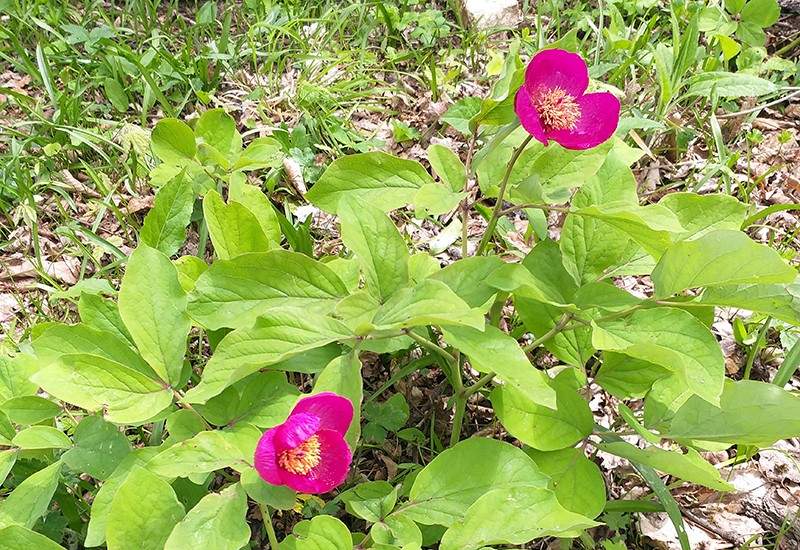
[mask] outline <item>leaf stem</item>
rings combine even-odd
[[[463,191],[466,195],[461,203],[462,217],[462,230],[461,241],[462,258],[466,258],[468,254],[468,238],[469,210],[470,206],[469,195],[471,171],[471,165],[477,137],[477,128],[470,139],[465,164],[465,179]]]
[[[522,348],[527,353],[539,347],[564,330],[575,315],[572,313],[568,312],[563,314],[557,323],[548,331],[540,337],[534,340]]]
[[[269,511],[269,507],[262,505],[259,506],[261,512],[263,524],[268,536],[269,544],[271,550],[278,550],[278,543],[276,533],[273,526],[272,521],[271,512]]]
[[[458,363],[456,359],[453,355],[437,344],[430,340],[408,329],[404,333],[407,335],[422,347],[429,351],[438,355],[445,359],[450,367],[457,367]]]
[[[756,340],[750,348],[747,355],[745,369],[743,376],[743,380],[749,380],[754,363],[755,357],[761,348],[761,343],[771,323],[772,319],[771,317],[767,317],[760,329],[757,336]]]
[[[513,168],[523,151],[534,136],[528,135],[518,147],[514,149],[501,182],[496,203],[484,234],[476,251],[475,255],[479,256],[484,253],[492,237],[501,213],[503,209],[503,202],[510,177]]]

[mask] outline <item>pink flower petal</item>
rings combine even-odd
[[[254,465],[260,476],[269,483],[275,485],[283,485],[277,461],[277,453],[274,442],[274,438],[277,428],[271,428],[264,433],[260,439],[255,450]]]
[[[304,413],[313,415],[319,418],[320,428],[333,430],[343,435],[347,432],[352,421],[354,413],[352,402],[348,399],[332,392],[321,392],[321,393],[302,398],[298,402],[295,406],[290,416],[300,413]]]
[[[527,89],[523,86],[518,91],[515,98],[515,111],[526,131],[532,135],[537,140],[546,145],[548,144],[548,139],[545,131],[541,124],[539,116],[530,99]]]
[[[306,475],[295,474],[284,470],[280,470],[282,483],[299,492],[313,494],[320,494],[329,492],[344,482],[347,476],[352,458],[351,451],[341,434],[333,430],[322,429],[316,433],[320,441],[321,460],[319,464]]]
[[[581,110],[581,116],[574,128],[570,130],[554,130],[547,133],[547,137],[554,140],[567,149],[579,150],[590,149],[608,140],[614,133],[619,122],[620,102],[613,94],[605,92],[587,94],[578,98],[577,101]]]
[[[587,65],[580,55],[558,49],[547,49],[539,52],[532,58],[526,70],[525,86],[530,94],[536,94],[539,89],[549,90],[558,87],[577,99],[588,87],[589,79]]]
[[[297,413],[293,411],[284,423],[275,428],[274,443],[277,454],[285,450],[298,447],[318,431],[321,423],[319,418],[315,414]]]

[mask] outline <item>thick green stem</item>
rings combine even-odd
[[[767,317],[759,331],[756,340],[748,351],[743,379],[748,380],[750,379],[751,373],[754,363],[755,358],[761,348],[761,344],[768,329],[771,323],[772,317]]]
[[[273,526],[272,521],[271,514],[268,507],[261,505],[260,508],[263,524],[267,534],[270,547],[271,550],[278,550],[278,543],[276,533]]]
[[[532,138],[530,134],[513,152],[500,185],[496,202],[485,232],[476,251],[476,257],[483,254],[492,238],[502,210],[506,189],[514,166],[522,153]]]
[[[463,421],[465,415],[467,398],[461,391],[455,395],[455,409],[449,446],[451,447],[459,442],[462,429]]]

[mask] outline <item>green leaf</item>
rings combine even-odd
[[[218,260],[199,277],[189,298],[189,312],[193,319],[203,326],[212,329],[249,327],[259,317],[274,308],[293,307],[322,312],[330,311],[336,301],[347,295],[347,289],[339,277],[326,265],[300,253],[277,249],[268,252],[245,254],[229,260]]]
[[[592,414],[587,403],[576,391],[575,376],[570,368],[561,372],[551,383],[556,392],[557,398],[555,410],[535,403],[525,394],[510,385],[497,387],[492,392],[490,397],[497,417],[510,434],[522,442],[536,449],[547,451],[562,449],[573,445],[592,432],[593,424]]]
[[[733,487],[722,479],[719,471],[703,459],[695,449],[688,448],[687,453],[683,454],[678,451],[671,451],[653,446],[642,449],[623,441],[607,442],[599,445],[601,450],[627,459],[631,461],[643,464],[686,481],[698,484],[719,491],[732,491]]]
[[[800,280],[787,285],[778,284],[764,285],[757,284],[745,285],[726,285],[707,288],[703,293],[700,299],[700,303],[726,307],[736,307],[768,315],[800,327]]]
[[[643,360],[612,352],[604,352],[602,365],[596,374],[595,381],[607,391],[619,399],[641,398],[648,392],[655,381],[669,375],[670,371],[666,368]]]
[[[308,520],[301,521],[294,526],[293,533],[284,539],[279,545],[277,550],[309,550],[313,549],[328,550],[352,550],[353,546],[352,536],[346,526],[337,518],[327,515],[320,515]]]
[[[12,440],[13,445],[24,450],[59,449],[65,449],[72,446],[71,440],[62,432],[54,427],[46,426],[32,426],[19,432]]]
[[[64,355],[80,353],[97,355],[125,365],[147,376],[155,378],[156,374],[144,360],[131,347],[129,341],[117,333],[96,330],[82,323],[75,325],[54,324],[46,325],[41,333],[35,337],[32,343],[38,360],[44,365],[59,361]]]
[[[763,28],[769,27],[776,23],[780,16],[781,10],[776,0],[749,0],[741,10],[741,17],[743,21],[756,24]]]
[[[220,426],[231,426],[241,423],[248,423],[263,428],[272,427],[284,421],[296,402],[299,392],[293,384],[287,383],[285,374],[281,372],[263,372],[253,374],[232,385],[219,395],[196,407],[203,417],[211,423]]]
[[[172,261],[176,269],[180,285],[184,292],[189,293],[194,289],[198,278],[210,267],[204,261],[196,256],[185,255]]]
[[[371,203],[349,200],[340,201],[339,212],[341,223],[341,238],[345,245],[354,252],[365,276],[367,288],[378,300],[384,301],[398,289],[408,284],[408,250],[404,240],[389,217]]]
[[[0,408],[13,423],[24,425],[32,425],[54,417],[60,413],[62,409],[59,405],[47,399],[37,396],[18,396],[5,401]]]
[[[159,120],[152,132],[151,143],[153,152],[162,162],[181,166],[194,159],[197,150],[193,131],[186,123],[173,118]]]
[[[575,279],[585,283],[596,280],[611,267],[623,263],[638,247],[626,233],[599,219],[570,213],[566,216],[559,243],[563,257],[563,264]],[[597,174],[578,190],[572,201],[573,208],[580,208],[611,203],[638,205],[636,190],[637,183],[627,163],[620,154],[612,150]]]
[[[36,524],[39,519],[47,513],[52,499],[59,482],[62,463],[58,461],[34,473],[21,482],[0,504],[0,528],[13,524],[18,524],[30,529]]]
[[[563,330],[544,343],[544,347],[565,363],[582,369],[595,352],[591,339],[591,329],[586,326],[579,326],[573,329]],[[544,335],[558,324],[563,317],[564,309],[533,300],[515,297],[514,302],[516,310],[526,328],[538,336]]]
[[[548,384],[548,379],[544,373],[533,366],[528,360],[525,354],[514,339],[495,327],[487,325],[483,332],[473,328],[451,326],[443,330],[444,338],[448,343],[468,356],[472,367],[481,372],[495,372],[506,383],[525,395],[533,402],[543,406],[555,409],[557,402],[555,390]]]
[[[206,194],[203,200],[203,211],[216,255],[223,260],[251,252],[264,252],[272,248],[276,245],[268,238],[255,214],[244,205],[231,199],[226,205],[219,193],[212,190]]]
[[[359,440],[361,429],[361,406],[363,398],[363,383],[361,371],[362,366],[360,361],[356,355],[352,353],[338,357],[330,362],[317,376],[314,385],[314,393],[329,391],[334,392],[349,399],[353,403],[354,416],[345,438],[351,449],[355,449]]]
[[[419,527],[415,522],[407,517],[400,514],[393,514],[378,522],[373,525],[370,533],[376,544],[380,544],[391,545],[392,548],[421,548],[423,543],[423,537]]]
[[[486,282],[490,274],[503,265],[502,260],[496,256],[478,256],[460,259],[434,274],[429,278],[445,283],[451,290],[471,307],[475,308],[483,305],[496,294],[497,290]]]
[[[466,169],[460,158],[450,149],[440,144],[431,144],[427,150],[427,157],[435,173],[438,175],[441,182],[454,192],[459,192],[463,190],[466,182]]]
[[[667,208],[674,213],[680,224],[687,231],[681,238],[699,237],[711,231],[723,229],[738,230],[744,221],[749,207],[728,194],[711,194],[701,195],[694,193],[680,192],[667,194],[658,204]]]
[[[12,359],[0,353],[0,402],[4,401],[16,396],[33,395],[37,390],[37,385],[29,380],[29,377],[42,367],[39,363],[31,354],[20,354]]]
[[[461,192],[454,192],[445,185],[437,183],[423,185],[415,195],[413,201],[415,209],[415,217],[420,218],[427,216],[435,216],[452,212],[467,195]]]
[[[428,279],[411,288],[403,288],[394,293],[376,312],[372,322],[378,330],[387,330],[427,325],[435,325],[448,326],[452,325],[465,326],[480,329],[484,326],[484,312],[476,308],[471,308],[445,284],[437,280]]]
[[[404,507],[402,514],[423,525],[439,525],[450,526],[461,519],[472,504],[489,491],[524,484],[546,487],[548,479],[525,453],[512,445],[498,440],[474,437],[460,442],[441,453],[418,473],[410,490],[409,501]],[[463,474],[470,471],[470,475]]]
[[[543,191],[543,198],[547,201],[565,202],[569,195],[565,191],[583,185],[601,169],[615,141],[610,140],[598,146],[585,150],[576,150],[566,149],[556,144],[544,148],[543,152],[535,158],[531,167],[532,174],[536,176]]]
[[[129,100],[124,88],[115,78],[107,78],[103,80],[103,87],[107,98],[116,110],[123,113],[127,111]]]
[[[34,375],[33,380],[37,383],[49,394],[61,400],[91,411],[107,410],[106,418],[114,423],[131,424],[142,423],[169,406],[172,401],[172,392],[164,388],[163,383],[158,382],[124,365],[97,355],[81,354],[70,354],[63,357],[61,361],[43,369]]]
[[[66,452],[61,459],[71,469],[76,472],[87,473],[96,479],[105,480],[111,476],[119,464],[131,451],[130,445],[124,434],[115,426],[96,416],[87,416],[79,423],[75,433],[75,447]]]
[[[338,213],[340,200],[344,197],[354,197],[368,203],[375,208],[385,212],[411,203],[418,189],[428,183],[435,183],[431,177],[419,162],[403,159],[381,152],[370,152],[345,156],[333,161],[305,197],[313,204],[330,213]]]
[[[204,431],[189,439],[178,443],[162,451],[148,462],[148,470],[160,476],[169,478],[180,477],[187,477],[193,474],[210,472],[228,467],[240,469],[247,465],[241,451],[229,433],[220,431]]]
[[[105,299],[98,295],[93,294],[81,293],[78,305],[78,310],[82,323],[95,330],[113,333],[117,337],[116,340],[125,343],[133,344],[133,341],[119,314],[118,304],[114,301]]]
[[[303,310],[288,308],[284,310],[275,310],[267,317],[259,318],[252,328],[237,329],[225,336],[219,344],[214,354],[205,367],[201,383],[188,391],[185,398],[189,403],[203,403],[237,381],[259,370],[312,349],[320,347],[337,340],[352,337],[348,328],[339,321]]]
[[[724,379],[724,360],[717,341],[706,326],[693,316],[682,309],[660,307],[636,311],[626,318],[593,323],[592,343],[597,349],[617,352],[664,367],[676,375],[690,392],[712,403],[718,403]]]
[[[774,248],[754,242],[743,232],[732,230],[716,230],[694,240],[679,242],[668,249],[661,258],[653,271],[652,276],[656,298],[664,298],[686,289],[716,285],[751,283],[789,283],[797,277],[797,271],[785,262]]]
[[[290,510],[294,507],[296,499],[296,495],[295,491],[285,486],[275,486],[270,484],[263,480],[254,468],[248,467],[240,474],[240,482],[249,497],[259,504],[281,510]]]
[[[256,186],[247,184],[245,178],[233,178],[229,186],[229,200],[242,204],[246,208],[254,215],[260,226],[264,234],[271,242],[273,248],[279,248],[281,240],[281,230],[279,220],[274,208],[265,194]]]
[[[194,206],[194,193],[191,182],[182,171],[159,190],[154,201],[154,205],[145,218],[140,234],[140,242],[162,252],[167,256],[171,256],[177,252],[184,243],[186,236],[186,228],[189,224]]]
[[[602,512],[606,504],[606,491],[604,477],[599,467],[592,461],[588,459],[581,448],[571,448],[548,452],[542,452],[531,449],[526,451],[543,473],[550,477],[550,482],[548,488],[554,492],[559,503],[569,511],[581,514],[589,518],[595,518]]]
[[[160,478],[141,467],[135,466],[127,478],[121,485],[114,496],[106,526],[107,550],[163,550],[165,542],[176,524],[184,518],[185,513],[183,505],[179,502],[171,486]]]
[[[120,314],[142,356],[159,376],[163,380],[177,386],[180,381],[186,347],[186,341],[191,325],[189,318],[186,313],[187,297],[179,283],[176,268],[164,254],[148,246],[140,245],[130,256],[119,294],[119,304]]]
[[[791,393],[771,384],[753,381],[744,380],[739,382],[727,381],[718,408],[696,397],[690,398],[677,412],[672,420],[662,433],[664,437],[743,444],[766,447],[778,440],[796,437],[800,434],[800,399]]]
[[[0,530],[0,550],[63,550],[63,547],[53,541],[44,535],[37,533],[19,525],[10,525]]]
[[[18,455],[18,450],[14,449],[8,449],[6,450],[0,451],[0,486],[2,486],[5,480],[15,463]]]
[[[397,501],[397,489],[385,481],[369,481],[360,484],[353,488],[341,494],[341,499],[345,504],[348,513],[372,523],[380,521],[391,513]]]
[[[454,523],[444,535],[440,546],[441,550],[475,550],[491,544],[499,544],[522,545],[534,539],[550,536],[569,536],[599,524],[586,517],[569,511],[560,505],[554,492],[539,486],[522,483],[516,486],[493,489],[481,497],[467,510],[463,520]]]
[[[285,156],[280,142],[273,138],[267,137],[253,139],[244,150],[234,165],[233,169],[247,171],[280,167]]]
[[[468,135],[472,133],[470,129],[470,120],[480,112],[482,100],[478,97],[466,97],[459,100],[449,107],[440,120],[448,124],[463,134]]]
[[[390,398],[382,402],[373,401],[367,404],[364,409],[364,414],[366,419],[379,425],[386,430],[392,432],[397,432],[406,425],[409,417],[409,406],[402,394],[397,393],[392,395]]]
[[[211,493],[202,498],[173,529],[164,546],[164,550],[194,550],[200,548],[212,550],[238,550],[246,545],[250,539],[251,531],[246,519],[247,509],[247,500],[244,490],[237,482],[218,493]]]
[[[90,519],[84,544],[88,547],[100,546],[106,539],[106,527],[112,503],[117,492],[122,484],[136,466],[146,467],[147,461],[159,451],[154,447],[144,447],[133,451],[126,456],[108,479],[101,486],[92,502]]]
[[[728,72],[715,72],[703,72],[688,79],[687,84],[688,88],[685,94],[686,97],[700,96],[711,97],[713,93],[722,98],[730,99],[744,97],[756,97],[773,93],[778,90],[777,86],[772,82],[753,75],[740,72],[736,73]]]
[[[242,147],[242,138],[236,128],[236,124],[232,117],[222,109],[212,109],[203,113],[196,122],[195,133],[200,142],[213,147],[230,161],[234,160],[238,157]]]
[[[735,35],[745,44],[752,47],[747,49],[746,53],[763,48],[766,42],[766,34],[761,26],[756,23],[745,21],[740,21],[736,28]],[[761,60],[761,53],[755,53],[756,60]],[[746,88],[741,91],[745,94]],[[760,87],[764,83],[759,83]]]

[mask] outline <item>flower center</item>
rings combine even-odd
[[[282,451],[278,457],[278,463],[280,467],[289,472],[299,475],[306,475],[321,462],[321,447],[318,435],[313,435],[300,445],[294,448]]]
[[[532,98],[532,102],[540,118],[540,120],[545,130],[558,130],[573,129],[577,123],[581,115],[580,108],[574,97],[561,88],[557,87],[541,91]]]

